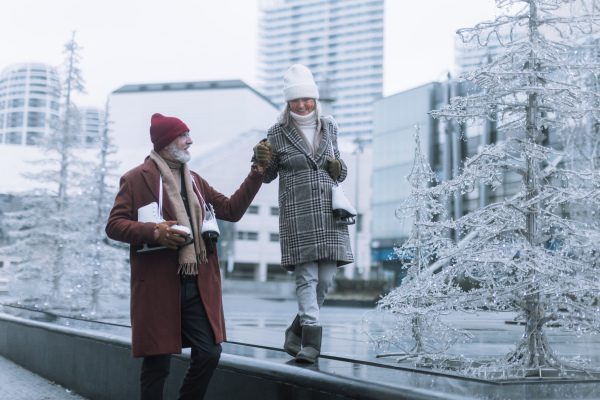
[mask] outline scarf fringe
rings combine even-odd
[[[180,264],[178,270],[178,274],[189,275],[198,275],[198,264],[196,263],[187,263],[183,264]]]
[[[199,264],[204,264],[208,263],[206,251],[201,251],[197,256],[197,262],[193,263],[186,263],[180,264],[178,270],[178,274],[193,275],[198,275],[199,271]]]
[[[207,254],[205,250],[201,250],[197,255],[197,260],[198,264],[204,264],[208,263],[207,256]]]

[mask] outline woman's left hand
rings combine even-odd
[[[268,166],[271,158],[273,154],[273,150],[271,144],[267,139],[263,139],[261,142],[254,147],[254,157],[251,159],[254,163],[252,167],[256,169],[257,171],[262,173]]]
[[[327,159],[328,165],[328,172],[331,178],[335,181],[337,181],[341,174],[341,165],[340,161],[334,158],[329,158]]]

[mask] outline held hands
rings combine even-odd
[[[259,172],[263,172],[268,166],[273,153],[273,150],[271,144],[267,139],[263,139],[261,142],[254,147],[254,155],[252,159],[254,163],[253,165]]]
[[[176,229],[170,228],[178,222],[176,221],[164,221],[156,224],[154,234],[154,238],[157,244],[163,245],[169,248],[169,249],[176,250],[178,245],[185,242],[185,238],[189,235],[187,233]]]
[[[340,161],[334,158],[331,157],[327,159],[328,164],[327,169],[328,167],[328,172],[330,176],[334,181],[338,180],[341,174],[341,165]]]

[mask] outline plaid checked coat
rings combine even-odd
[[[329,141],[331,139],[335,152],[335,156],[341,163],[341,175],[338,181],[343,181],[347,175],[347,168],[340,155],[337,145],[337,126],[328,119],[321,117],[323,135],[314,158],[292,123],[282,127],[278,122],[268,130],[268,138],[273,148],[273,155],[264,177],[264,183],[269,183],[279,175],[279,224],[280,242],[282,257],[281,266],[288,271],[293,271],[296,264],[324,259],[337,260],[338,267],[353,262],[353,258],[347,225],[337,225],[332,212],[331,191],[334,182],[327,172],[327,158],[332,157]]]

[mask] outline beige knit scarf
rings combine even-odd
[[[194,238],[194,246],[184,246],[179,248],[179,263],[178,274],[194,275],[198,275],[199,264],[204,264],[208,262],[206,248],[201,235],[201,231],[203,218],[203,212],[198,198],[195,194],[193,190],[192,178],[189,170],[187,164],[183,164],[183,173],[185,185],[190,211],[190,219],[188,216],[184,204],[173,177],[173,175],[169,167],[160,155],[151,149],[150,157],[155,163],[162,177],[165,191],[172,205],[178,224],[186,226],[192,230]]]

